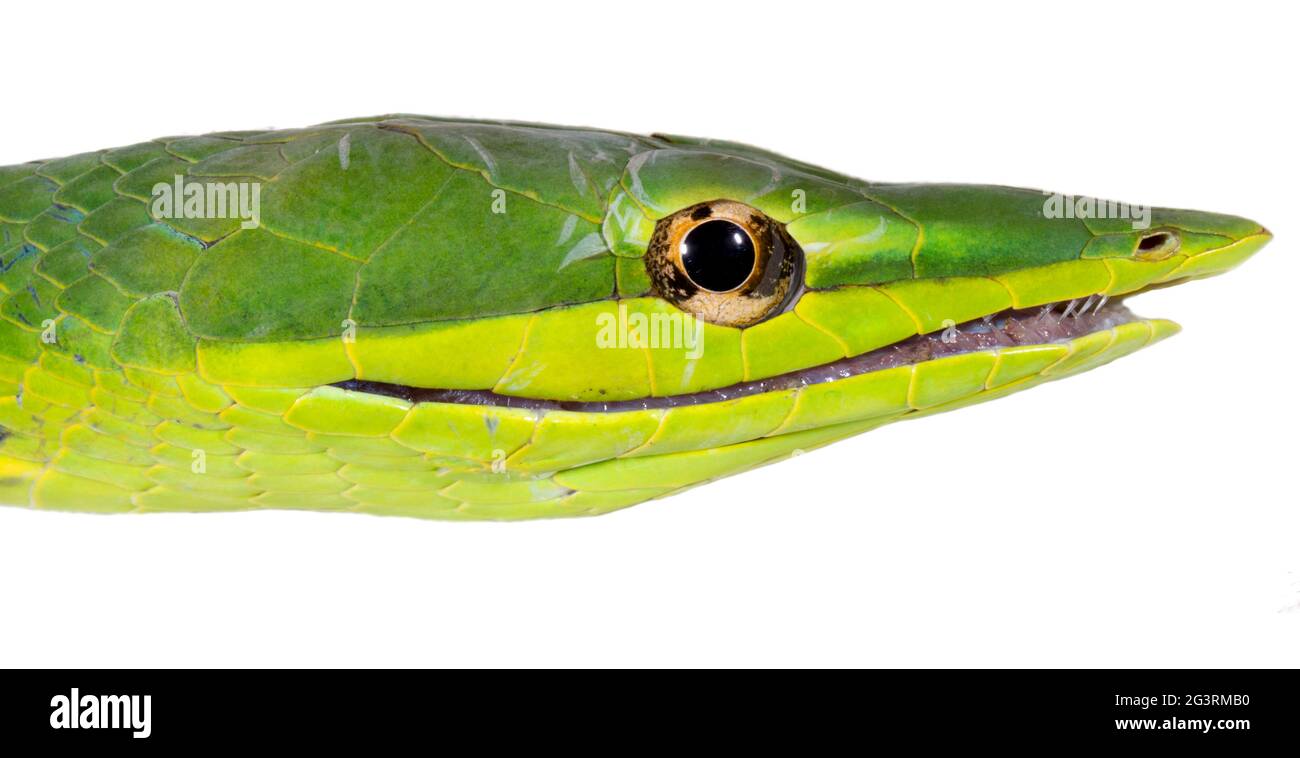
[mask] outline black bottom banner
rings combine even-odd
[[[689,683],[681,673],[652,672],[643,683],[620,671],[616,680],[599,676],[589,682],[544,671],[509,682],[502,672],[201,670],[113,671],[6,671],[0,693],[0,726],[6,736],[39,746],[93,747],[107,742],[126,749],[282,745],[296,747],[391,746],[393,740],[481,740],[484,747],[500,747],[511,736],[537,746],[591,745],[612,748],[611,734],[639,748],[702,740],[724,746],[755,740],[796,739],[807,748],[828,747],[852,736],[862,741],[906,739],[914,746],[979,744],[1050,746],[1237,747],[1254,741],[1291,742],[1300,716],[1300,696],[1293,671],[895,670],[843,673],[839,682],[818,678],[802,684],[784,673],[745,672],[741,682]],[[748,678],[753,675],[774,677],[766,686]]]

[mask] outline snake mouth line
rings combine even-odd
[[[929,333],[921,334],[869,352],[801,370],[696,393],[618,401],[560,401],[510,396],[489,391],[427,388],[352,379],[331,385],[347,390],[399,398],[412,403],[429,402],[545,410],[560,410],[596,413],[669,408],[725,401],[747,396],[829,382],[899,366],[912,365],[934,359],[998,348],[1063,342],[1139,320],[1121,301],[1094,296],[1027,309],[1011,309]]]

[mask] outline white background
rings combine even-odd
[[[97,517],[0,508],[0,664],[43,666],[667,665],[1070,666],[1294,666],[1300,663],[1300,516],[1296,493],[1296,152],[1296,20],[1290,7],[1247,3],[944,5],[840,3],[511,3],[252,3],[124,5],[12,3],[5,7],[0,165],[135,142],[167,134],[307,124],[392,111],[502,118],[710,136],[749,142],[869,179],[1001,183],[1245,215],[1269,225],[1278,239],[1235,273],[1138,298],[1135,310],[1180,321],[1184,334],[1084,376],[948,415],[888,427],[799,458],[595,520],[470,524],[293,512]]]

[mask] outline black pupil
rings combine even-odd
[[[739,225],[727,220],[715,219],[698,225],[687,233],[681,244],[681,258],[685,271],[694,283],[705,289],[717,292],[725,292],[737,288],[749,278],[755,264],[755,253],[753,244],[749,236]]]

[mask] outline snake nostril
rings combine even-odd
[[[1180,248],[1180,239],[1176,232],[1168,231],[1160,231],[1143,236],[1138,243],[1135,255],[1139,258],[1147,260],[1162,260],[1174,254]]]

